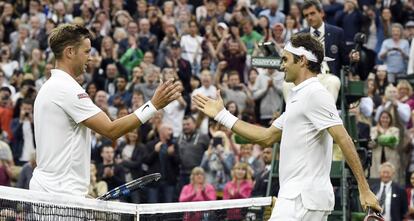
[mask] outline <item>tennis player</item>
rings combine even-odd
[[[361,164],[353,143],[344,127],[336,109],[334,98],[319,82],[316,76],[320,71],[322,62],[324,58],[323,46],[308,33],[301,33],[293,36],[288,44],[284,48],[282,56],[282,68],[285,73],[285,80],[295,84],[286,103],[286,111],[268,128],[259,127],[239,120],[225,109],[221,98],[217,92],[218,99],[216,100],[197,94],[193,99],[198,109],[240,135],[264,146],[270,146],[276,142],[281,142],[280,151],[279,171],[280,189],[276,203],[271,216],[271,221],[318,220],[327,220],[328,216],[334,207],[334,194],[332,185],[330,181],[330,172],[332,160],[332,153],[333,139],[340,147],[346,160],[357,179],[361,203],[364,209],[370,207],[378,211],[381,209],[374,194],[370,190],[364,175]]]
[[[87,196],[90,176],[91,140],[91,129],[113,140],[138,127],[152,117],[155,112],[181,96],[181,88],[178,83],[174,83],[170,80],[161,84],[156,90],[152,99],[130,114],[112,122],[107,115],[95,105],[82,87],[76,82],[75,78],[84,73],[88,63],[91,59],[90,54],[92,37],[88,29],[77,25],[65,24],[57,27],[50,33],[49,44],[56,60],[56,69],[51,70],[51,77],[41,88],[35,101],[34,110],[34,117],[35,135],[37,150],[37,165],[30,183],[30,189],[44,192],[70,194],[78,196]]]

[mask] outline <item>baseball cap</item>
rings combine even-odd
[[[228,26],[225,24],[227,23],[221,22],[219,24],[218,22],[218,27],[220,27],[226,30],[227,28],[228,30]]]

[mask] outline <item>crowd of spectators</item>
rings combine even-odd
[[[222,126],[204,116],[192,105],[191,96],[199,92],[211,98],[217,98],[216,90],[220,89],[226,107],[231,113],[248,122],[268,126],[284,109],[283,97],[284,73],[276,70],[251,67],[251,57],[262,54],[256,43],[272,40],[278,52],[295,32],[313,30],[309,4],[305,7],[307,1],[267,0],[177,0],[173,1],[145,0],[12,0],[0,2],[0,185],[13,185],[27,189],[31,172],[36,165],[33,123],[33,103],[37,93],[50,76],[50,70],[54,68],[54,59],[47,41],[48,35],[53,28],[65,22],[88,27],[93,32],[91,59],[85,74],[76,79],[85,89],[94,103],[113,119],[122,117],[135,110],[152,97],[160,80],[173,78],[182,83],[184,90],[181,97],[157,113],[150,121],[116,141],[112,141],[93,132],[92,146],[90,195],[95,197],[119,185],[147,174],[157,172],[163,174],[160,182],[149,184],[145,191],[137,192],[122,200],[135,203],[189,201],[242,198],[265,195],[263,178],[270,170],[270,148],[251,144]],[[413,127],[414,99],[412,85],[405,78],[414,73],[414,4],[408,0],[323,0],[321,6],[325,25],[333,26],[342,33],[340,45],[329,45],[330,28],[321,37],[328,52],[334,54],[351,52],[356,46],[354,39],[358,32],[365,34],[366,40],[361,49],[359,64],[355,65],[347,56],[339,63],[325,65],[330,72],[339,77],[339,66],[350,64],[356,67],[351,69],[350,78],[365,81],[368,94],[350,111],[358,117],[359,138],[369,140],[367,147],[373,151],[371,178],[380,179],[380,165],[387,161],[393,164],[395,171],[394,182],[409,188],[411,174],[414,170]]]

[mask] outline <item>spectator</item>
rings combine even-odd
[[[13,155],[15,161],[17,165],[22,165],[30,160],[30,156],[35,152],[35,143],[33,117],[33,100],[26,99],[21,102],[19,116],[13,119],[11,128],[12,127],[14,138],[12,144]]]
[[[410,178],[410,183],[408,188],[406,188],[407,200],[408,207],[408,211],[406,216],[405,218],[409,219],[406,221],[412,221],[414,218],[414,199],[413,201],[414,193],[414,173],[411,173]]]
[[[123,168],[114,161],[114,149],[112,146],[106,145],[102,147],[101,152],[101,156],[103,160],[102,164],[97,165],[97,180],[101,180],[106,182],[108,186],[108,190],[111,190],[125,183],[125,174]]]
[[[382,111],[380,114],[380,118],[378,123],[376,127],[371,127],[371,140],[372,140],[370,145],[373,150],[372,157],[372,163],[370,177],[373,178],[379,178],[380,176],[378,169],[381,164],[387,161],[392,163],[398,170],[400,163],[400,157],[396,148],[399,142],[399,129],[393,126],[393,119],[391,115],[388,111]],[[395,142],[385,142],[386,138]],[[394,180],[398,180],[397,176]]]
[[[192,171],[190,180],[191,180],[189,184],[185,185],[181,191],[179,198],[179,202],[186,202],[207,201],[216,200],[216,193],[214,187],[205,180],[205,175],[204,170],[200,167],[195,167]],[[189,213],[185,213],[183,219],[185,221],[197,221],[202,220],[203,212],[191,212]]]
[[[201,163],[201,167],[206,171],[206,176],[207,182],[213,184],[213,185],[217,191],[222,192],[226,183],[230,181],[231,175],[231,170],[234,164],[235,159],[234,155],[230,149],[230,142],[225,133],[221,131],[216,131],[218,132],[213,133],[213,137],[210,143],[208,149],[204,153]],[[219,140],[214,143],[214,139]]]
[[[247,49],[245,45],[241,39],[238,27],[230,27],[230,34],[224,31],[224,35],[219,43],[217,47],[217,56],[219,60],[227,62],[227,66],[226,71],[235,70],[239,73],[240,78],[241,82],[245,82],[244,74],[246,59]]]
[[[392,38],[386,39],[382,44],[381,49],[379,53],[379,59],[383,61],[387,66],[387,70],[390,83],[395,83],[397,77],[407,76],[406,75],[408,58],[409,54],[409,50],[410,50],[408,41],[405,39],[403,39],[403,28],[400,24],[394,23],[392,26]]]
[[[148,68],[144,70],[145,82],[134,86],[134,90],[136,90],[141,91],[144,97],[144,102],[146,102],[151,99],[152,95],[154,94],[157,87],[158,87],[160,76],[160,71],[158,67],[154,67],[156,68]]]
[[[272,158],[272,154],[273,150],[272,147],[264,147],[263,150],[262,154],[262,158],[265,164],[265,168],[261,171],[255,179],[255,184],[252,192],[252,196],[255,197],[263,197],[267,196],[268,185],[269,179],[274,179],[268,174],[270,174],[272,169],[271,166]],[[278,182],[274,182],[273,180],[271,181],[272,185],[270,189],[270,196],[277,196],[279,190],[279,186]]]
[[[209,138],[206,134],[202,134],[196,127],[196,120],[191,116],[185,116],[182,122],[182,131],[178,137],[177,142],[179,154],[180,164],[180,168],[179,187],[182,187],[190,182],[190,175],[191,171],[194,167],[199,166],[202,160],[203,155],[204,151],[208,148],[209,142]]]
[[[93,163],[91,163],[90,168],[90,175],[91,177],[89,186],[88,195],[89,196],[93,198],[96,198],[108,192],[108,187],[106,182],[101,180],[97,180],[97,169],[95,164]]]
[[[252,170],[251,173],[254,179],[256,179],[256,178],[261,171],[263,170],[265,166],[263,160],[260,158],[253,156],[253,145],[251,144],[241,144],[240,149],[240,155],[239,162],[242,162],[248,164],[250,169]]]
[[[255,100],[260,100],[260,123],[263,125],[269,125],[271,119],[272,119],[275,112],[282,112],[282,100],[283,102],[282,92],[284,73],[277,71],[272,70],[268,69],[263,72],[259,74],[253,87],[252,93]]]
[[[411,110],[408,104],[403,103],[398,100],[398,95],[397,88],[391,84],[386,88],[385,92],[384,101],[383,99],[383,104],[377,108],[377,112],[375,117],[375,121],[378,122],[379,120],[380,115],[383,110],[386,110],[390,112],[393,117],[394,121],[392,125],[397,127],[401,130],[405,129],[410,119],[411,114]]]
[[[138,129],[130,132],[125,136],[125,142],[122,142],[116,149],[115,162],[123,168],[125,173],[125,181],[129,182],[142,176],[143,176],[144,172],[142,169],[142,160],[144,156],[145,152],[145,146],[140,140]],[[134,203],[138,203],[142,202],[139,194],[139,190],[137,191],[131,192],[129,198],[128,202]]]
[[[8,82],[16,70],[19,69],[19,64],[16,60],[12,60],[11,55],[10,47],[7,45],[2,45],[0,51],[1,55],[0,56],[0,66],[5,75],[6,79],[7,83]]]
[[[200,167],[194,167],[192,170],[190,179],[190,183],[184,186],[180,193],[179,202],[185,202],[206,201],[214,200],[216,199],[216,195],[214,187],[205,180],[205,175],[204,170]]]
[[[182,131],[182,123],[184,118],[185,112],[187,106],[187,102],[181,95],[179,98],[173,101],[165,107],[164,108],[164,113],[163,122],[169,124],[173,126],[173,135],[174,137],[178,137]],[[164,78],[164,80],[168,80],[170,78]]]
[[[382,99],[383,95],[384,97],[386,87],[389,85],[389,79],[387,75],[387,66],[385,65],[378,65],[376,70],[375,81],[376,93],[380,95]]]
[[[158,203],[162,202],[164,203],[173,202],[174,199],[175,187],[177,183],[179,159],[178,154],[178,148],[176,144],[172,142],[172,127],[165,124],[161,124],[158,129],[159,131],[159,138],[155,138],[147,143],[146,150],[143,161],[148,167],[147,173],[161,173],[161,178],[158,182],[154,183],[148,184],[148,192],[147,190],[148,203]]]
[[[253,22],[250,20],[244,20],[241,25],[242,25],[243,33],[241,39],[244,43],[247,49],[247,53],[248,55],[252,55],[254,49],[256,44],[264,37],[254,30],[253,29]]]
[[[183,51],[182,52],[182,58],[190,62],[192,69],[192,73],[198,75],[200,66],[201,58],[202,51],[201,44],[204,38],[199,35],[197,22],[193,21],[189,21],[189,34],[187,35],[183,35],[181,38],[180,45]]]
[[[123,104],[129,107],[131,105],[131,101],[132,95],[126,88],[127,84],[128,81],[126,76],[120,75],[119,74],[116,78],[116,93],[110,97],[109,102],[110,106],[111,105],[115,102],[113,102],[116,97],[120,97],[122,101]]]
[[[139,45],[140,49],[144,52],[150,51],[155,52],[158,48],[158,40],[156,36],[150,31],[151,25],[150,21],[148,19],[144,18],[139,20],[139,30],[138,37]]]
[[[16,185],[17,188],[29,189],[29,184],[32,177],[33,171],[37,165],[36,162],[36,157],[35,153],[32,153],[28,162],[24,164],[20,172]]]
[[[1,97],[0,106],[0,119],[2,135],[5,133],[5,137],[8,142],[12,140],[13,139],[13,135],[11,125],[13,118],[13,104],[11,98],[11,90],[7,87],[1,87],[0,92],[0,99]]]
[[[359,11],[358,2],[355,0],[346,0],[344,4],[344,7],[342,11],[338,11],[338,12],[335,17],[336,21],[336,25],[342,28],[344,32],[344,36],[345,44],[347,48],[347,53],[349,53],[354,46],[354,37],[356,33],[360,32],[361,28],[362,20],[362,14],[360,10]]]
[[[230,71],[227,76],[228,80],[227,84],[220,85],[218,81],[216,83],[222,91],[224,102],[226,103],[230,101],[234,101],[241,113],[242,112],[246,109],[246,108],[254,106],[252,98],[251,93],[248,89],[245,84],[241,83],[240,80],[239,73],[236,71]],[[220,79],[220,74],[216,74],[216,79],[217,81],[219,77]]]
[[[235,164],[232,170],[232,181],[230,181],[225,185],[223,195],[223,199],[241,199],[250,197],[253,187],[251,168],[245,163],[239,163],[241,162]],[[227,219],[232,220],[237,220],[242,219],[241,209],[231,209],[227,211]]]
[[[45,67],[46,63],[42,57],[42,51],[36,48],[32,50],[28,62],[25,63],[23,67],[23,72],[25,73],[29,73],[33,74],[35,80],[43,76],[45,71]]]
[[[140,65],[141,62],[144,56],[139,44],[133,36],[128,36],[128,43],[130,46],[126,51],[121,57],[119,61],[128,71],[130,74],[133,68],[134,67]]]
[[[395,182],[393,182],[395,171],[396,171],[393,164],[388,162],[384,162],[379,168],[380,172],[380,181],[375,182],[371,187],[372,191],[377,194],[376,195],[383,210],[383,214],[384,220],[395,221],[403,220],[405,216],[408,209],[407,200],[407,196],[405,190],[401,187]]]
[[[259,13],[259,16],[263,15],[267,17],[269,17],[268,18],[270,22],[270,26],[272,27],[277,23],[282,23],[282,25],[285,21],[285,14],[278,10],[278,3],[277,1],[267,0],[267,5],[268,7],[269,8],[264,10]]]

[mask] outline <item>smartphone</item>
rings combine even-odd
[[[223,145],[223,138],[221,137],[213,137],[213,147],[217,147],[219,145]]]

